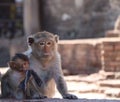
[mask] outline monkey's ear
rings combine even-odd
[[[55,40],[58,44],[59,38],[59,36],[57,35],[55,35]]]
[[[32,45],[34,42],[34,38],[31,36],[29,36],[28,39],[28,41],[27,41],[29,45]]]

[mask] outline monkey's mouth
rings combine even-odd
[[[43,55],[43,58],[49,58],[51,56],[47,55]]]
[[[43,57],[47,58],[51,56],[50,55],[49,53],[45,53],[44,52]]]

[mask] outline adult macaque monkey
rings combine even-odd
[[[75,95],[69,94],[67,88],[65,80],[64,80],[62,71],[61,66],[61,61],[60,54],[58,52],[58,36],[48,32],[44,31],[43,32],[39,32],[35,34],[31,35],[33,36],[28,37],[28,43],[31,47],[32,50],[31,55],[29,59],[30,63],[30,68],[32,68],[42,80],[44,84],[42,87],[38,88],[40,94],[44,96],[46,96],[50,98],[53,97],[55,90],[55,82],[57,87],[57,88],[62,96],[63,98],[70,99],[77,99],[77,97]]]

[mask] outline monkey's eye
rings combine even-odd
[[[39,45],[43,46],[44,44],[45,46],[45,42],[40,42]]]
[[[50,46],[52,43],[53,42],[47,42],[46,45]]]

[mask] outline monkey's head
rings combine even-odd
[[[8,63],[11,69],[17,71],[22,72],[23,70],[23,68],[21,64],[14,61],[12,61],[8,62]]]
[[[48,32],[44,31],[43,32],[39,32],[29,37],[28,38],[28,44],[31,46],[32,50],[32,54],[36,57],[37,57],[41,60],[51,60],[55,55],[57,51],[57,48],[58,38],[59,40],[58,36]]]
[[[29,66],[29,60],[27,56],[23,54],[19,53],[17,54],[14,56],[13,56],[12,60],[8,63],[11,69],[21,72],[27,70],[28,70]]]

